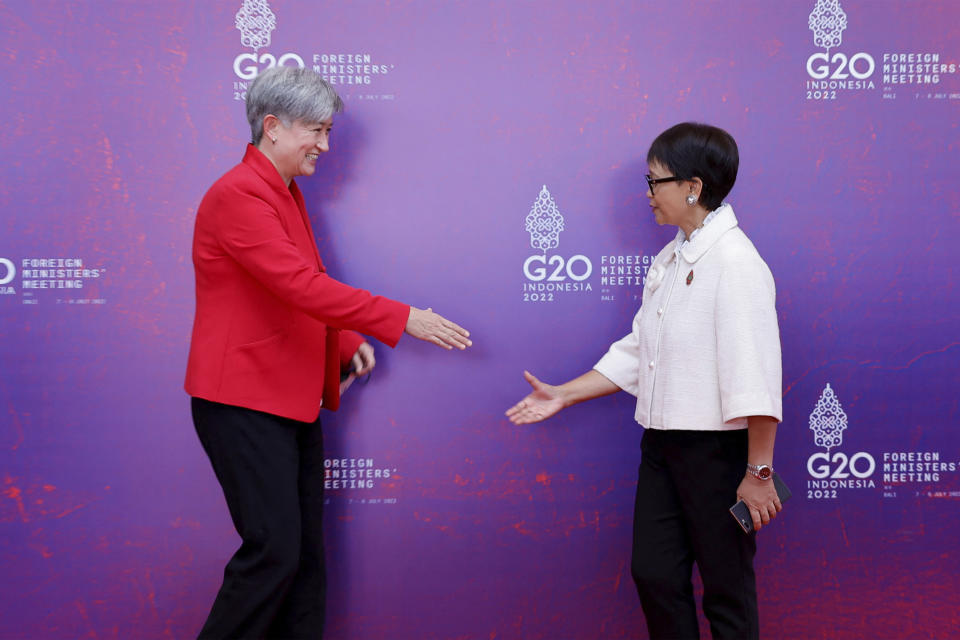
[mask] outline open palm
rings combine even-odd
[[[515,424],[525,424],[537,422],[546,419],[560,411],[565,406],[558,387],[544,383],[525,370],[524,376],[533,389],[532,392],[506,412],[507,417]]]

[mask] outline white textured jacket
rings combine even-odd
[[[766,415],[782,421],[781,354],[775,302],[775,283],[768,267],[739,226],[731,205],[725,203],[691,241],[679,246],[684,237],[682,232],[657,255],[646,276],[641,307],[634,319],[632,332],[613,344],[594,369],[637,398],[635,420],[646,428],[677,430],[730,430],[746,428],[748,415]]]

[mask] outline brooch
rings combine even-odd
[[[686,285],[689,286],[692,282],[694,277],[694,273],[692,269],[689,273],[686,278]]]

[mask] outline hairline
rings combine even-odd
[[[296,67],[274,67],[259,74],[250,87],[247,97],[247,117],[251,130],[251,142],[258,145],[263,135],[263,119],[268,115],[275,115],[287,128],[296,122],[315,123],[323,123],[342,111],[344,107],[342,100],[333,87],[313,70]]]

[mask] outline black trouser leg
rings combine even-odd
[[[699,628],[691,578],[694,557],[688,535],[682,506],[664,461],[657,448],[649,446],[649,431],[645,431],[641,445],[642,458],[639,470],[634,515],[633,549],[631,566],[651,640],[683,640],[699,638]]]
[[[318,639],[322,637],[325,619],[326,576],[324,554],[322,519],[324,492],[324,463],[322,431],[319,422],[301,429],[298,441],[300,454],[299,479],[301,523],[302,530],[298,571],[286,598],[268,634],[269,638],[300,639]]]
[[[698,449],[700,455],[691,462],[695,467],[701,465],[714,471],[710,476],[691,483],[681,483],[683,499],[697,505],[695,509],[696,517],[690,517],[694,553],[704,587],[703,607],[714,639],[758,640],[759,636],[758,610],[755,575],[753,562],[756,552],[756,533],[745,534],[728,511],[736,500],[736,490],[744,476],[747,462],[747,430],[723,432],[709,432],[716,442],[715,446]]]
[[[758,635],[757,601],[753,560],[756,549],[755,534],[744,534],[727,510],[736,501],[736,489],[744,475],[747,451],[747,434],[746,430],[713,432],[647,430],[643,437],[635,522],[633,570],[652,638],[698,638],[690,575],[690,562],[696,562],[704,585],[704,610],[714,638],[757,639]]]
[[[268,638],[279,613],[285,608],[293,584],[311,581],[301,577],[302,541],[305,535],[301,515],[301,445],[306,433],[313,433],[313,457],[319,445],[320,488],[322,492],[322,441],[319,422],[312,425],[256,411],[194,398],[191,403],[197,432],[221,485],[235,526],[243,542],[226,566],[223,583],[199,638]],[[313,602],[322,624],[322,592]],[[318,556],[322,574],[322,545]],[[318,520],[319,516],[311,515],[310,520]]]

